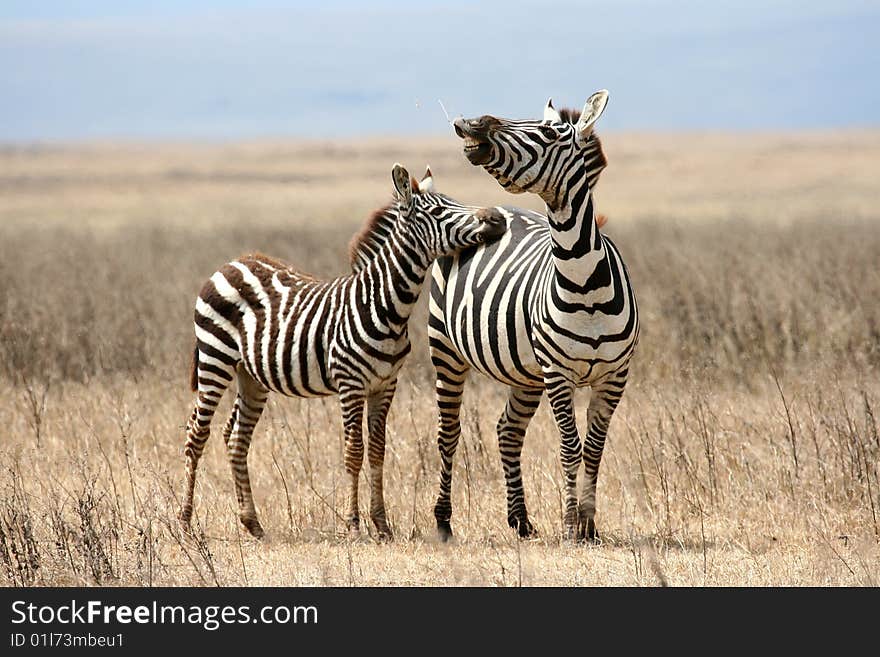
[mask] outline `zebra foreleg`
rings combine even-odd
[[[340,401],[345,437],[344,463],[350,482],[346,523],[350,535],[357,536],[360,530],[359,519],[358,488],[360,472],[363,460],[363,417],[364,395],[362,390],[351,388],[340,390]]]
[[[432,358],[436,371],[436,384],[435,388],[438,407],[438,420],[437,441],[441,464],[439,493],[434,509],[434,513],[440,539],[446,541],[452,537],[451,520],[452,511],[451,494],[453,461],[461,433],[460,414],[463,392],[468,366],[459,360],[451,361],[449,354],[444,351],[440,353],[435,352],[432,344]]]
[[[497,424],[498,444],[507,487],[508,524],[518,531],[519,536],[524,537],[534,536],[536,532],[528,518],[521,473],[521,456],[526,430],[539,405],[544,391],[540,389],[534,390],[511,387],[505,408]]]
[[[627,371],[623,371],[593,386],[588,411],[587,433],[583,439],[582,456],[585,474],[578,506],[578,539],[594,543],[599,542],[599,535],[595,525],[596,493],[598,473],[608,429],[613,414],[623,394],[627,379]]]
[[[386,427],[387,416],[396,390],[396,379],[383,390],[370,396],[367,401],[369,438],[368,455],[370,469],[371,491],[370,516],[376,528],[380,540],[393,540],[393,534],[387,522],[383,491],[383,471],[385,451]]]
[[[549,375],[545,379],[548,397],[560,435],[560,457],[565,485],[564,498],[565,507],[564,516],[565,537],[570,540],[575,540],[578,520],[577,476],[581,460],[579,440],[573,403],[573,384],[561,377]]]
[[[268,396],[268,390],[248,374],[241,365],[237,370],[238,396],[234,405],[231,418],[224,433],[229,430],[227,442],[227,455],[232,471],[239,508],[240,521],[255,538],[262,538],[264,532],[258,520],[251,489],[247,459],[253,432],[265,406]]]

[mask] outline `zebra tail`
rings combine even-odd
[[[198,390],[198,345],[196,344],[193,351],[193,355],[191,367],[190,386],[192,391],[195,392]]]

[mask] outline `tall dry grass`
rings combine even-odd
[[[874,584],[880,582],[880,502],[878,416],[880,356],[880,227],[860,178],[809,192],[817,201],[799,206],[796,182],[821,175],[808,163],[823,155],[826,170],[845,171],[851,162],[880,163],[874,135],[859,146],[846,136],[790,138],[769,149],[764,141],[635,139],[621,142],[624,172],[661,159],[666,167],[629,180],[637,195],[685,172],[656,209],[646,200],[614,214],[616,181],[600,191],[600,206],[613,216],[607,228],[626,258],[641,307],[643,330],[627,393],[612,423],[598,489],[600,548],[562,544],[562,494],[556,429],[544,405],[531,425],[524,454],[524,477],[529,508],[542,538],[522,543],[506,527],[503,479],[493,429],[504,402],[504,388],[474,376],[466,397],[463,438],[455,469],[455,545],[436,544],[431,513],[437,478],[432,381],[424,335],[424,298],[412,322],[415,351],[405,369],[390,419],[385,498],[398,541],[389,546],[344,539],[342,441],[336,401],[272,398],[258,429],[250,461],[257,505],[270,538],[258,543],[239,530],[231,477],[217,427],[199,469],[196,537],[182,536],[174,519],[182,480],[183,425],[193,400],[187,387],[194,292],[218,265],[246,250],[263,250],[324,276],[344,273],[346,241],[370,208],[386,198],[389,165],[431,154],[440,189],[475,203],[481,177],[433,142],[393,147],[384,142],[333,146],[228,146],[243,159],[224,158],[206,147],[5,150],[0,156],[0,217],[0,427],[0,581],[8,585],[46,584],[354,584]],[[757,201],[740,204],[723,173],[748,182],[759,159],[786,167]],[[491,202],[527,202],[485,188]]]

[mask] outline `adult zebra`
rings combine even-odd
[[[298,397],[339,395],[345,434],[345,466],[350,479],[347,522],[350,532],[359,531],[358,480],[363,458],[363,405],[367,403],[371,489],[370,516],[381,538],[391,538],[385,512],[382,485],[386,417],[395,391],[397,374],[408,351],[407,323],[429,267],[436,257],[499,237],[507,228],[502,216],[491,210],[465,206],[443,195],[420,192],[416,182],[402,166],[396,164],[391,174],[399,201],[372,217],[367,228],[380,216],[397,214],[394,230],[367,267],[355,274],[329,281],[320,280],[262,254],[246,256],[222,266],[204,285],[195,304],[196,343],[191,384],[198,396],[186,430],[186,488],[179,521],[189,530],[193,508],[194,487],[198,462],[210,433],[210,424],[220,398],[236,377],[238,394],[223,432],[236,487],[241,522],[256,538],[264,535],[254,506],[247,465],[247,455],[253,431],[271,391]]]
[[[525,431],[546,389],[561,439],[561,461],[564,473],[566,537],[596,541],[595,500],[598,471],[610,419],[622,396],[639,330],[636,302],[622,258],[612,242],[598,231],[591,192],[607,162],[593,127],[607,103],[607,91],[592,95],[581,113],[565,110],[561,116],[548,101],[542,120],[513,121],[487,116],[454,122],[455,131],[464,141],[464,153],[472,164],[483,166],[507,191],[537,193],[546,203],[549,219],[525,213],[510,216],[510,232],[498,242],[438,260],[433,269],[429,324],[430,353],[436,370],[436,392],[439,410],[438,445],[441,459],[440,488],[434,511],[441,538],[450,537],[452,463],[461,432],[460,411],[466,373],[472,368],[510,386],[507,404],[496,426],[507,488],[508,523],[524,537],[533,534],[523,491],[520,463]],[[583,443],[579,439],[573,404],[573,389],[584,386],[592,388]],[[577,475],[582,461],[585,475],[578,502]]]

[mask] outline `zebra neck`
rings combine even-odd
[[[358,297],[358,303],[366,308],[373,307],[380,322],[393,334],[400,334],[406,326],[410,315],[419,295],[431,261],[425,249],[408,231],[396,230],[368,266],[356,276],[361,287]]]
[[[610,275],[605,246],[596,223],[589,176],[585,169],[577,168],[569,177],[566,184],[561,185],[554,194],[542,195],[547,205],[552,243],[551,251],[557,279],[561,286],[570,292],[589,292],[606,285]]]

